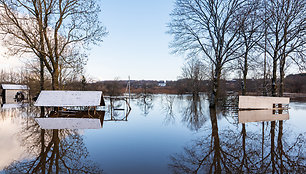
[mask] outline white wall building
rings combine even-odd
[[[12,103],[17,103],[21,102],[28,101],[29,97],[29,87],[26,85],[7,84],[6,84],[2,84],[1,87],[2,104],[3,103],[9,104]]]

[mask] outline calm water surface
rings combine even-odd
[[[131,100],[132,110],[126,118],[124,111],[116,111],[112,118],[110,112],[106,112],[101,129],[76,129],[72,130],[64,129],[42,129],[40,125],[33,119],[40,116],[38,108],[32,107],[14,108],[3,105],[0,112],[0,173],[57,173],[96,173],[121,174],[137,173],[141,174],[172,173],[209,173],[221,171],[225,173],[306,173],[306,103],[296,102],[291,102],[289,111],[277,114],[268,112],[256,113],[252,112],[240,113],[230,108],[224,111],[218,110],[210,110],[205,95],[196,100],[192,96],[160,95],[154,95]]]

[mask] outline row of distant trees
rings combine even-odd
[[[195,96],[201,92],[209,93],[210,89],[210,80],[205,79],[203,80],[195,80],[191,78],[182,78],[175,81],[166,81],[166,86],[160,86],[159,84],[165,81],[149,80],[131,80],[130,83],[131,92],[134,93],[151,94],[155,93],[176,94],[193,94]],[[106,95],[114,96],[121,95],[127,91],[127,87],[128,81],[116,79],[114,80],[94,82],[90,77],[79,76],[78,74],[71,74],[71,76],[65,76],[60,82],[61,89],[70,90],[101,90]],[[1,70],[0,73],[0,84],[7,83],[27,84],[30,88],[30,93],[33,97],[37,95],[40,90],[39,86],[40,82],[39,77],[39,73],[30,68],[29,69],[23,68],[23,69],[7,71]],[[290,74],[284,79],[285,83],[285,92],[293,93],[306,93],[306,73],[299,74]],[[243,86],[242,79],[226,80],[222,79],[220,82],[221,85],[220,90],[220,97],[226,97],[227,92],[241,92]],[[263,79],[256,79],[247,79],[246,81],[248,85],[248,93],[255,95],[261,95],[263,91],[262,87]],[[45,76],[45,89],[52,89],[51,78],[50,76]],[[300,97],[299,94],[295,97]]]
[[[50,78],[52,89],[57,90],[63,87],[64,78],[82,74],[83,68],[87,61],[86,50],[89,49],[91,44],[97,44],[101,42],[103,37],[107,34],[105,27],[103,27],[98,17],[100,10],[99,6],[95,0],[35,0],[31,1],[13,0],[0,0],[0,32],[3,43],[8,49],[11,55],[16,56],[31,57],[29,64],[34,71],[39,72],[39,79],[41,91],[45,88],[45,78]]]
[[[169,25],[169,32],[174,38],[171,44],[174,53],[183,54],[190,60],[183,69],[183,77],[193,79],[195,86],[201,78],[211,79],[210,104],[213,108],[217,104],[220,91],[220,84],[223,77],[237,71],[242,72],[243,81],[242,94],[245,95],[247,91],[247,79],[250,69],[255,68],[257,73],[260,72],[263,80],[263,95],[279,96],[283,96],[284,86],[285,70],[291,65],[301,69],[305,68],[306,16],[305,17],[306,1],[294,0],[222,0],[176,0],[175,8],[171,14],[172,19]]]

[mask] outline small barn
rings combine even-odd
[[[54,108],[54,110],[47,114],[51,116],[57,116],[81,116],[88,115],[91,117],[100,117],[102,114],[95,109],[100,106],[105,106],[105,104],[103,96],[102,91],[61,91],[59,90],[53,91],[41,91],[34,105],[35,106],[40,106],[50,108]]]
[[[29,98],[29,87],[26,85],[8,84],[2,84],[1,87],[1,89],[2,103],[10,104],[11,103],[27,102]]]

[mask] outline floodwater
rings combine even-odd
[[[90,123],[77,120],[70,122],[74,129],[60,129],[62,125],[70,123],[65,120],[39,121],[35,118],[41,116],[38,108],[26,106],[17,109],[15,105],[2,105],[0,113],[0,173],[95,173],[124,174],[204,173],[306,173],[306,103],[298,102],[290,102],[290,110],[282,113],[268,112],[260,112],[239,113],[227,103],[225,108],[218,110],[209,109],[204,95],[197,99],[187,95],[180,96],[174,95],[151,95],[130,100],[132,111],[126,116],[125,110],[106,111],[104,118],[99,120],[90,120]],[[123,107],[117,102],[116,107]]]

